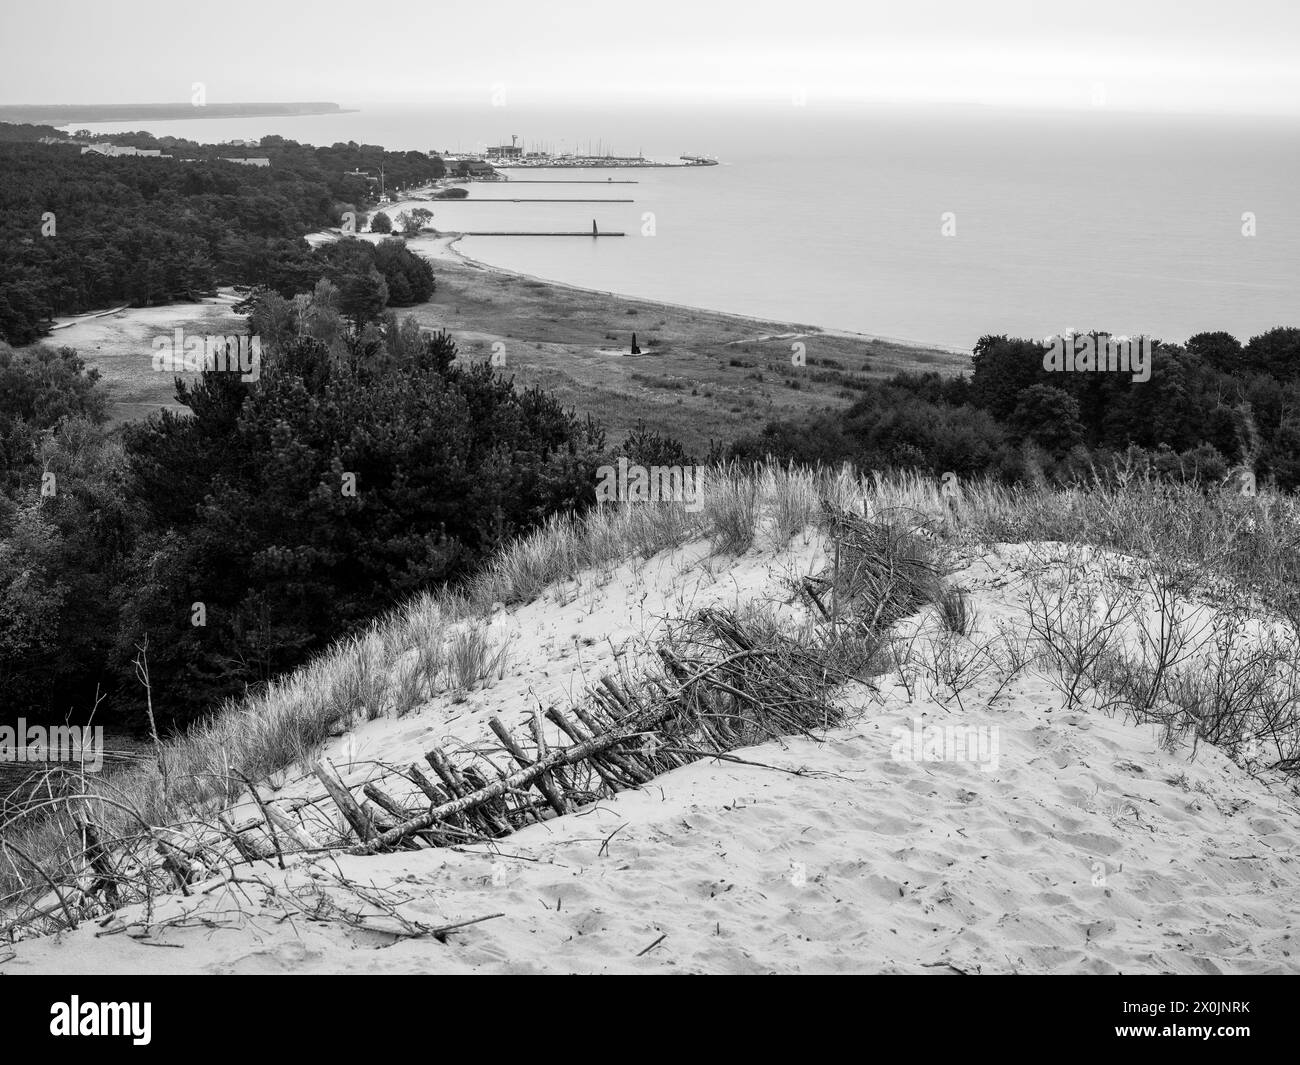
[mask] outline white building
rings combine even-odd
[[[164,157],[159,149],[140,149],[128,146],[118,146],[110,144],[94,144],[83,147],[81,152],[82,156],[88,153],[112,157],[136,156],[158,158]]]

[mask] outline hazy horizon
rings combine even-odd
[[[1142,5],[1106,0],[1079,9],[1045,9],[1027,0],[998,0],[974,8],[954,0],[934,0],[901,10],[878,4],[850,8],[814,0],[793,16],[788,4],[666,1],[651,14],[630,15],[587,0],[572,0],[560,9],[517,0],[502,0],[482,8],[433,8],[399,0],[369,23],[336,0],[322,0],[307,18],[249,0],[233,0],[216,8],[176,8],[155,0],[129,0],[109,8],[65,0],[0,13],[6,39],[21,43],[0,71],[0,103],[15,104],[188,102],[198,81],[210,102],[329,100],[345,105],[497,102],[498,106],[602,104],[690,105],[741,103],[761,105],[931,104],[1060,110],[1106,109],[1155,113],[1300,115],[1300,71],[1290,59],[1300,35],[1300,8],[1282,0],[1248,0],[1224,20],[1218,2],[1161,0]]]

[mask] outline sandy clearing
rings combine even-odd
[[[224,292],[202,302],[174,304],[154,307],[122,309],[106,314],[55,319],[62,327],[40,342],[53,347],[69,347],[77,350],[88,365],[99,370],[109,398],[112,423],[143,419],[161,409],[184,410],[173,400],[174,373],[153,370],[153,341],[160,336],[173,337],[178,328],[188,335],[223,335],[244,332],[244,318],[232,310],[233,294]],[[195,378],[198,374],[180,374],[184,378]]]

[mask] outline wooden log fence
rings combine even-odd
[[[84,897],[96,896],[112,908],[163,877],[187,895],[193,882],[231,864],[275,860],[283,867],[287,855],[344,849],[353,854],[489,841],[619,792],[644,786],[658,775],[725,750],[834,723],[835,714],[824,701],[816,675],[792,648],[769,636],[755,637],[732,615],[703,610],[680,642],[659,646],[656,669],[638,677],[635,691],[627,680],[606,675],[569,709],[536,706],[513,732],[497,715],[488,719],[489,732],[499,745],[448,752],[435,745],[423,755],[429,771],[416,764],[385,766],[386,776],[348,784],[334,766],[319,761],[311,768],[325,795],[298,802],[319,812],[309,823],[289,815],[238,771],[254,805],[252,818],[235,824],[228,808],[186,830],[153,828],[141,821],[142,832],[109,840],[88,816],[74,824],[82,847],[69,859],[76,877],[63,882]],[[49,877],[55,897],[38,900],[31,912],[54,922],[60,909],[71,927],[76,922],[56,882]],[[396,791],[393,784],[404,780],[411,788]]]

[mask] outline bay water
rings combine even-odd
[[[211,142],[276,134],[316,145],[353,140],[403,150],[477,150],[518,137],[524,145],[583,151],[599,142],[614,153],[672,160],[685,153],[717,157],[719,166],[670,169],[510,171],[512,183],[473,183],[470,202],[430,204],[439,230],[622,230],[623,238],[467,237],[457,247],[472,258],[538,276],[606,291],[965,350],[985,333],[1042,336],[1074,327],[1182,341],[1195,332],[1224,329],[1243,339],[1276,325],[1300,325],[1300,120],[1136,114],[1106,110],[1055,112],[979,108],[820,107],[793,100],[782,106],[653,111],[596,106],[556,109],[376,104],[333,115],[97,125],[96,132],[138,128]],[[632,198],[634,203],[500,203],[510,198]],[[524,184],[542,179],[591,179],[605,184]]]

